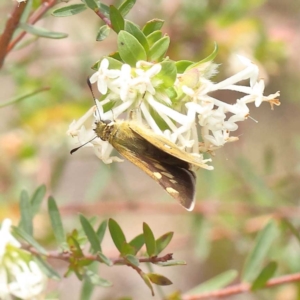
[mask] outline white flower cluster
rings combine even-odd
[[[211,153],[226,143],[239,139],[229,135],[238,128],[237,122],[243,121],[249,117],[248,103],[254,102],[256,107],[260,106],[263,101],[268,101],[272,106],[281,104],[277,99],[279,92],[264,97],[264,81],[258,78],[259,74],[258,67],[245,57],[237,56],[245,68],[236,74],[218,83],[214,83],[209,79],[216,73],[217,65],[211,62],[200,64],[182,74],[178,74],[173,87],[178,96],[177,105],[173,103],[167,91],[162,88],[162,79],[158,76],[162,68],[160,63],[154,64],[139,60],[135,69],[124,63],[120,69],[109,69],[109,62],[106,58],[102,60],[98,71],[92,75],[90,79],[91,83],[97,83],[98,90],[103,96],[102,100],[97,102],[97,110],[93,107],[81,118],[77,121],[73,121],[69,128],[68,133],[72,136],[77,136],[81,145],[96,136],[92,128],[86,129],[85,125],[91,117],[99,119],[97,111],[101,112],[101,120],[116,119],[124,112],[128,119],[131,111],[135,111],[135,121],[145,124],[153,130],[157,135],[163,135],[182,149],[195,155],[204,163],[202,153],[207,152]],[[87,144],[94,146],[96,155],[106,163],[121,160],[117,157],[111,157],[112,146],[98,138]],[[234,90],[246,95],[236,100],[234,104],[229,104],[215,98],[209,94],[218,90]],[[154,116],[153,111],[170,127],[166,130],[161,130]],[[103,112],[103,106],[111,102],[114,104],[113,110]],[[237,85],[241,80],[249,80],[249,86]]]
[[[22,299],[35,300],[42,299],[46,281],[46,277],[41,271],[38,265],[34,261],[30,260],[31,256],[28,252],[20,249],[21,245],[10,233],[11,221],[10,219],[5,219],[2,223],[0,231],[0,300],[9,300],[15,297]]]

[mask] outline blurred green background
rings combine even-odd
[[[154,182],[130,163],[107,165],[98,160],[90,148],[84,148],[71,156],[69,152],[76,142],[65,134],[70,123],[84,114],[93,103],[85,78],[93,74],[91,67],[98,59],[116,49],[116,35],[112,34],[103,42],[95,42],[95,36],[102,23],[98,17],[89,10],[76,16],[65,18],[55,18],[49,15],[38,22],[37,26],[69,34],[68,38],[59,40],[43,39],[34,40],[29,34],[17,48],[8,55],[0,74],[0,103],[44,87],[51,89],[12,105],[0,108],[0,219],[11,217],[16,224],[19,218],[18,201],[21,190],[26,189],[32,193],[39,184],[46,184],[48,194],[52,194],[58,202],[67,228],[71,230],[78,225],[78,212],[84,212],[86,216],[98,215],[99,221],[111,216],[118,221],[129,239],[142,231],[142,221],[148,222],[157,237],[168,231],[175,231],[175,237],[167,250],[174,253],[174,258],[187,260],[187,266],[159,270],[173,281],[173,285],[163,289],[167,294],[178,290],[185,292],[202,282],[226,270],[233,269],[241,271],[245,257],[250,250],[255,236],[271,217],[280,220],[287,217],[296,227],[300,226],[299,185],[300,117],[300,71],[299,52],[300,40],[300,5],[298,0],[276,1],[251,0],[245,1],[209,1],[175,0],[155,1],[138,0],[134,8],[127,17],[141,26],[153,17],[165,19],[163,30],[172,38],[168,55],[175,60],[183,59],[200,60],[212,52],[214,41],[219,45],[219,52],[215,62],[220,64],[219,73],[213,80],[220,81],[236,72],[235,54],[245,55],[259,65],[262,77],[266,83],[265,95],[281,90],[281,105],[272,110],[266,102],[260,108],[250,105],[250,114],[258,123],[248,120],[239,124],[239,129],[235,134],[240,140],[217,151],[213,159],[214,171],[198,170],[197,205],[193,213],[186,212]],[[130,268],[122,267],[110,268],[103,266],[100,270],[101,275],[114,282],[114,287],[107,289],[96,289],[94,299],[117,299],[122,296],[130,296],[134,299],[162,299],[159,295],[153,298],[143,283]],[[300,271],[300,246],[288,230],[279,221],[280,233],[268,257],[277,261],[279,265],[276,276]],[[233,296],[227,299],[276,299],[281,300],[300,299],[300,285],[293,284],[251,294]],[[50,281],[49,292],[58,291],[59,299],[78,299],[80,285],[74,276],[59,282]],[[38,240],[52,248],[53,237],[49,232],[50,224],[43,211],[35,219]],[[2,30],[14,3],[8,0],[0,2],[0,25]],[[219,92],[214,96],[228,103],[234,103],[240,95],[232,92]],[[109,258],[118,255],[108,237],[102,250]],[[53,261],[54,266],[63,274],[67,266]],[[141,205],[136,207],[129,204],[137,200]]]

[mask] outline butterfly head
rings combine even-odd
[[[110,120],[99,120],[95,122],[95,124],[96,126],[94,130],[97,136],[103,140],[104,141],[109,141],[109,139],[111,136],[112,131],[113,133],[115,122]]]

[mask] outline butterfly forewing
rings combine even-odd
[[[181,150],[173,143],[166,138],[162,136],[155,134],[148,129],[146,129],[134,123],[129,123],[129,127],[136,133],[149,142],[153,145],[162,150],[179,159],[187,162],[193,165],[200,167],[206,167],[207,166],[200,162],[197,158],[190,154]]]
[[[155,134],[151,131],[137,125],[130,122],[119,122],[110,124],[106,126],[99,121],[95,130],[96,134],[104,140],[108,140],[111,145],[123,156],[141,169],[163,187],[171,196],[177,200],[188,210],[192,210],[194,206],[196,175],[191,169],[193,165],[200,165],[194,157],[180,150],[176,145],[164,138]]]

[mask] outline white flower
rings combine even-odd
[[[45,288],[46,281],[46,277],[41,271],[39,267],[32,259],[31,254],[21,249],[20,250],[21,244],[10,234],[11,220],[6,218],[2,223],[0,231],[0,299],[2,300],[11,299],[11,296],[17,297],[21,299],[35,300],[42,294]]]
[[[98,70],[91,78],[92,83],[97,81],[98,90],[104,95],[97,104],[99,113],[94,114],[92,109],[76,122],[71,123],[68,133],[72,136],[77,136],[81,145],[90,141],[87,145],[94,147],[97,156],[106,163],[121,160],[117,157],[111,157],[112,146],[108,143],[96,138],[93,130],[86,122],[93,116],[97,122],[99,118],[105,120],[116,120],[122,113],[126,113],[126,119],[134,114],[134,120],[149,127],[156,134],[163,135],[183,150],[203,158],[201,152],[212,152],[227,143],[237,140],[236,136],[231,138],[230,133],[238,129],[238,122],[246,120],[249,116],[249,103],[254,102],[256,107],[260,106],[262,102],[267,101],[272,105],[279,105],[280,103],[276,98],[280,92],[264,97],[264,82],[259,77],[258,67],[245,57],[237,56],[244,68],[232,76],[218,83],[213,83],[210,78],[217,73],[217,65],[211,62],[195,64],[195,67],[188,70],[182,74],[178,74],[173,87],[173,95],[177,93],[177,98],[172,97],[172,92],[164,88],[163,79],[165,75],[158,76],[162,68],[160,63],[155,64],[143,61],[138,62],[135,68],[125,64],[118,70],[109,69],[109,59],[103,59]],[[233,99],[228,103],[214,97],[210,94],[218,90],[227,90],[236,91],[246,95],[238,99]],[[103,106],[108,103],[114,104],[110,111],[103,112]],[[163,130],[158,123],[159,119],[168,127]],[[249,80],[249,85],[241,85],[240,81]],[[196,122],[201,127],[198,131]]]
[[[90,81],[92,83],[98,82],[97,83],[98,89],[100,92],[101,93],[105,95],[107,93],[108,85],[108,79],[110,79],[118,77],[120,73],[120,70],[110,70],[108,69],[109,63],[108,59],[104,58],[101,62],[99,68],[99,70],[91,76]]]

